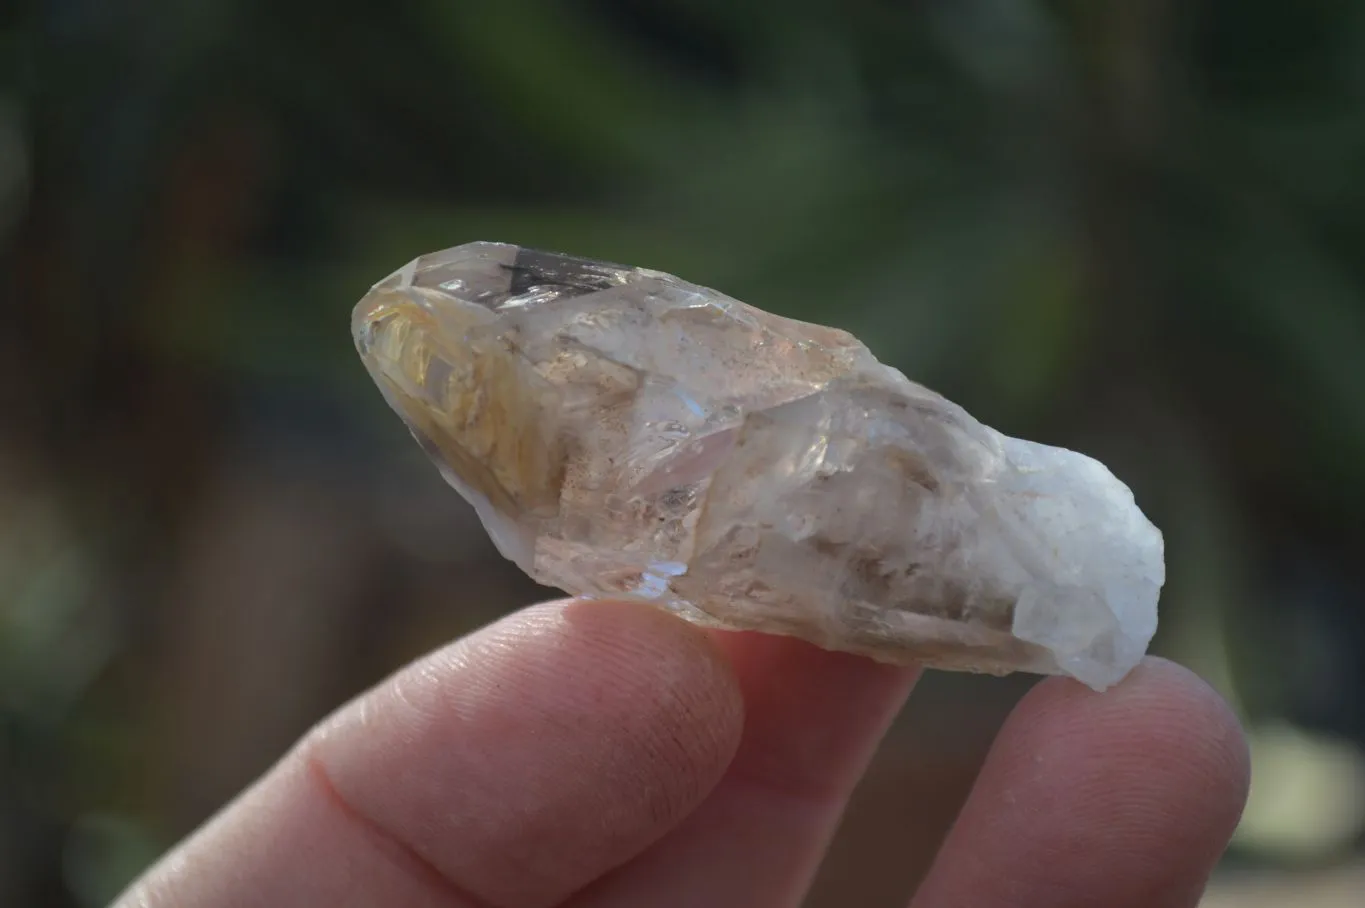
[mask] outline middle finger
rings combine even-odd
[[[746,721],[739,751],[719,786],[683,823],[638,858],[589,887],[569,903],[575,908],[650,905],[654,908],[705,905],[709,908],[782,908],[799,905],[812,880],[854,788],[883,735],[917,679],[919,670],[882,665],[862,657],[824,651],[796,639],[757,634],[716,632],[715,640],[730,658],[746,703]]]

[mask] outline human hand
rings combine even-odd
[[[800,904],[854,786],[918,673],[772,636],[704,632],[668,615],[627,603],[562,601],[528,608],[418,661],[330,717],[240,798],[148,872],[116,904],[118,908],[364,906],[640,908],[775,908]],[[971,795],[912,905],[921,908],[957,906],[1160,908],[1194,905],[1239,816],[1248,784],[1248,756],[1237,722],[1219,697],[1187,670],[1150,658],[1117,688],[1100,696],[1067,679],[1045,679],[1022,700],[999,735]]]

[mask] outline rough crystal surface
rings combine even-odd
[[[388,400],[456,489],[473,504],[499,550],[537,580],[575,594],[646,601],[704,625],[795,635],[819,645],[891,661],[996,673],[1018,670],[1067,674],[1102,690],[1135,666],[1155,631],[1164,570],[1162,534],[1138,510],[1129,489],[1098,462],[1078,453],[1004,436],[877,359],[847,332],[779,317],[667,274],[482,241],[423,256],[377,284],[354,309],[353,333],[362,358]]]

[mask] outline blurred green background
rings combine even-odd
[[[1006,432],[1079,448],[1108,461],[1167,535],[1170,576],[1157,650],[1197,668],[1234,702],[1252,731],[1255,777],[1251,806],[1208,904],[1360,905],[1365,895],[1365,254],[1365,4],[1327,0],[950,0],[766,3],[755,0],[390,0],[48,0],[0,14],[0,578],[0,906],[96,906],[256,775],[319,717],[399,664],[543,592],[498,558],[469,510],[441,481],[365,377],[348,337],[349,309],[371,283],[418,254],[476,239],[509,241],[668,270],[781,313],[839,325],[869,339],[876,353]],[[1003,715],[1029,681],[932,676],[895,727],[856,802],[810,905],[902,905]]]

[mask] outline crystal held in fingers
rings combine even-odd
[[[997,673],[1020,670],[1071,675],[1099,690],[1116,683],[1139,661],[1155,632],[1164,568],[1162,535],[1138,510],[1130,490],[1101,464],[1081,454],[1001,435],[949,401],[876,360],[864,345],[844,331],[783,318],[663,273],[494,243],[472,243],[419,258],[376,285],[355,308],[353,330],[360,355],[386,397],[458,492],[472,503],[499,550],[539,582],[579,595],[640,600],[702,625],[794,635],[822,646],[893,662]]]

